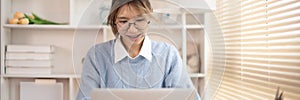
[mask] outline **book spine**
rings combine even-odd
[[[35,53],[50,53],[54,52],[54,47],[52,45],[48,46],[42,46],[26,45],[7,45],[7,50],[5,51],[10,52],[20,52]]]
[[[6,66],[9,67],[51,67],[52,65],[51,61],[49,60],[6,60]]]
[[[6,67],[6,74],[31,74],[29,75],[37,74],[48,74],[46,75],[51,74],[51,68],[20,68]]]
[[[9,60],[51,60],[52,58],[52,54],[46,53],[17,53],[13,52],[15,53],[6,53],[6,59]]]

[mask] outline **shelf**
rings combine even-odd
[[[190,77],[193,78],[204,78],[205,76],[205,74],[203,73],[190,73]]]
[[[186,28],[189,29],[203,29],[205,27],[202,25],[186,25]]]
[[[63,25],[22,25],[10,24],[6,24],[2,26],[5,28],[20,29],[59,29],[63,30],[67,29],[71,30],[78,29],[82,29],[93,30],[106,28],[110,28],[110,27],[106,25],[96,26],[97,25],[93,26],[92,25],[90,26],[79,26]],[[162,25],[160,26],[150,26],[150,28],[158,29],[161,28],[179,29],[180,29],[184,26],[180,25]],[[186,25],[186,28],[189,29],[203,29],[203,26],[201,25]]]
[[[63,30],[68,29],[66,30],[70,29],[69,30],[81,29],[94,30],[106,28],[110,28],[110,27],[106,25],[98,26],[94,25],[93,27],[93,25],[89,26],[79,26],[63,25],[24,25],[10,24],[6,24],[2,26],[5,28],[20,29],[59,29]]]
[[[4,74],[6,75],[1,75],[5,78],[80,78],[80,75],[72,74],[59,74],[45,75],[35,75],[37,74],[32,75],[28,75],[22,74],[18,75],[14,74]]]
[[[150,28],[157,29],[182,29],[183,27],[183,25],[159,25],[157,26],[150,26]],[[204,28],[203,25],[186,25],[186,28],[189,29],[203,29]]]

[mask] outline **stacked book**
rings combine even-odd
[[[54,47],[50,45],[44,46],[24,45],[7,45],[6,52],[5,62],[6,68],[6,74],[51,74],[52,64],[52,55],[54,52]]]

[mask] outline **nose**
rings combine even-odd
[[[134,33],[138,32],[138,30],[135,26],[134,24],[129,24],[128,32],[130,33]]]

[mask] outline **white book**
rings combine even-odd
[[[13,67],[50,67],[52,66],[52,62],[49,60],[6,60],[6,66]]]
[[[41,53],[50,53],[54,52],[54,47],[51,45],[7,45],[7,47],[6,51],[9,52],[26,52]]]
[[[38,84],[34,82],[20,82],[20,100],[63,100],[64,93],[63,90],[63,83],[59,82],[60,83],[48,84]]]
[[[7,52],[6,55],[6,59],[9,60],[51,60],[52,58],[52,54],[48,53],[29,53],[13,52]]]
[[[6,74],[29,74],[31,75],[36,74],[40,74],[44,75],[44,74],[48,75],[51,74],[52,68],[48,67],[50,68],[37,68],[25,67],[19,68],[21,67],[6,67]]]

